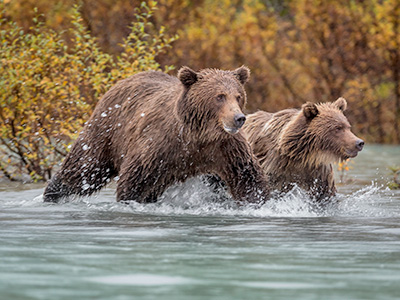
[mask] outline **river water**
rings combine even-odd
[[[229,201],[213,200],[208,189],[195,179],[182,186],[171,188],[158,203],[145,205],[138,204],[124,205],[115,202],[114,190],[111,186],[96,196],[56,205],[43,203],[41,197],[44,185],[1,184],[0,189],[0,300],[35,299],[169,299],[173,300],[202,299],[400,299],[400,190],[392,191],[386,188],[389,175],[388,166],[400,165],[400,146],[367,146],[349,166],[353,168],[346,174],[349,183],[339,186],[339,204],[320,210],[309,204],[305,196],[299,189],[280,199],[274,199],[260,208],[236,206]]]

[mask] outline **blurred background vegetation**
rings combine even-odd
[[[342,95],[349,103],[347,114],[355,133],[369,142],[400,144],[400,0],[198,0],[164,0],[143,2],[139,0],[57,0],[1,0],[0,95],[0,142],[1,168],[9,178],[15,178],[16,171],[10,169],[11,165],[17,170],[25,169],[32,179],[47,179],[68,150],[68,146],[89,116],[99,98],[116,81],[143,70],[158,69],[174,74],[173,67],[187,65],[195,69],[210,67],[232,69],[244,64],[252,70],[252,76],[247,88],[249,113],[261,108],[271,112],[290,107],[298,107],[306,101],[321,102],[334,100]]]

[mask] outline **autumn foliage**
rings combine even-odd
[[[160,65],[155,61],[155,57],[165,49],[175,39],[165,37],[162,28],[150,36],[146,31],[153,28],[150,19],[156,7],[151,2],[148,6],[144,4],[136,12],[135,20],[128,35],[121,43],[122,52],[117,56],[113,56],[100,49],[95,38],[86,30],[78,7],[74,6],[70,12],[71,25],[69,34],[71,38],[68,43],[62,39],[62,35],[46,27],[40,20],[40,14],[33,18],[33,25],[27,32],[14,22],[6,22],[4,9],[1,24],[0,38],[2,42],[0,50],[0,121],[1,125],[0,138],[0,169],[8,178],[13,179],[26,172],[34,181],[52,177],[54,168],[66,154],[70,145],[90,115],[99,98],[118,80],[129,76],[137,72],[153,69],[160,69]]]
[[[348,116],[357,134],[370,142],[387,143],[400,143],[400,0],[374,1],[340,0],[336,1],[314,0],[268,1],[205,1],[196,5],[182,1],[193,8],[188,10],[183,23],[179,28],[171,27],[181,37],[173,46],[172,52],[176,55],[170,55],[164,61],[178,66],[189,63],[196,68],[208,66],[223,67],[227,68],[242,64],[248,65],[252,71],[252,79],[249,85],[249,110],[262,109],[272,111],[300,105],[307,101],[332,101],[342,96],[349,100]],[[168,9],[159,8],[164,13],[159,22],[165,18],[174,7],[169,5]],[[164,0],[160,4],[167,6],[170,1]]]
[[[232,69],[244,64],[252,70],[252,76],[248,87],[249,113],[261,108],[271,112],[290,107],[298,107],[306,101],[321,102],[332,101],[343,95],[349,102],[348,117],[356,134],[369,142],[388,143],[400,143],[400,1],[396,0],[331,0],[242,1],[236,0],[170,0],[148,1],[146,5],[137,0],[81,0],[79,8],[75,7],[72,0],[50,2],[45,0],[4,0],[1,25],[0,106],[2,168],[18,161],[17,169],[24,166],[33,177],[46,178],[50,176],[53,167],[62,157],[101,95],[117,80],[142,70],[163,68],[170,71],[170,65],[178,66],[187,65],[195,69],[210,67]]]

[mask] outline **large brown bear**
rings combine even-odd
[[[354,157],[362,150],[364,142],[351,132],[349,122],[343,113],[347,107],[347,103],[344,98],[340,98],[333,102],[317,104],[309,102],[303,105],[301,109],[287,109],[274,113],[260,111],[247,116],[247,121],[243,129],[253,149],[254,153],[259,160],[269,180],[272,189],[287,191],[291,189],[294,184],[309,192],[314,199],[319,200],[328,199],[336,193],[333,172],[332,163]]]
[[[248,81],[250,74],[248,68],[241,67],[233,71],[225,71],[214,69],[207,69],[197,72],[183,66],[178,73],[178,79],[161,72],[152,71],[140,73],[119,82],[107,92],[99,102],[89,120],[63,163],[60,171],[52,178],[44,192],[44,202],[58,202],[60,198],[71,195],[89,195],[105,186],[113,177],[117,177],[117,201],[153,202],[172,184],[185,181],[187,178],[206,173],[216,174],[226,182],[234,199],[238,201],[260,202],[266,198],[269,192],[263,171],[252,153],[250,145],[239,130],[246,120],[242,110],[246,102],[246,95],[243,85]]]

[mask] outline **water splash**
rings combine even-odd
[[[128,205],[116,202],[114,188],[107,188],[98,195],[87,198],[81,198],[69,199],[58,205],[43,203],[43,199],[40,194],[43,190],[39,189],[11,192],[2,192],[3,206],[10,207],[33,207],[37,208],[44,207],[48,209],[84,210],[107,211],[140,214],[175,215],[256,217],[260,218],[281,217],[311,218],[316,217],[330,217],[334,216],[345,217],[400,217],[400,208],[397,204],[400,199],[400,194],[395,194],[391,191],[374,183],[347,194],[338,194],[335,201],[326,205],[317,205],[302,189],[296,187],[284,195],[277,195],[261,206],[256,207],[250,204],[241,205],[237,203],[225,193],[216,194],[198,178],[189,180],[182,184],[169,188],[156,203],[144,204],[132,202]]]
[[[397,195],[386,187],[372,182],[371,185],[366,186],[349,194],[338,194],[339,204],[335,213],[335,215],[341,216],[370,217],[396,217],[400,216],[400,208],[398,204],[400,199],[400,194]]]
[[[104,203],[104,197],[98,196],[97,201],[85,200],[91,208],[146,214],[173,215],[221,216],[258,217],[262,218],[277,217],[305,217],[305,218],[338,216],[343,217],[387,217],[400,216],[400,209],[396,208],[388,211],[387,207],[396,197],[383,187],[373,183],[349,194],[338,194],[335,200],[328,204],[317,204],[300,188],[296,187],[286,194],[275,196],[260,207],[256,207],[250,204],[240,205],[224,193],[216,194],[199,179],[191,179],[183,184],[169,188],[156,203],[144,204],[132,202],[128,205],[121,204],[115,202],[115,195],[109,194],[110,202]]]

